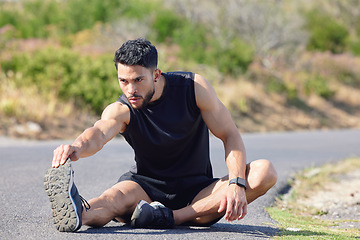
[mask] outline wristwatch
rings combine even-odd
[[[231,184],[235,184],[239,186],[244,187],[246,191],[246,180],[242,178],[238,177],[233,179],[232,178],[229,182],[229,186]]]

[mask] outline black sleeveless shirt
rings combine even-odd
[[[168,73],[162,73],[166,80],[165,88],[161,97],[157,100],[150,103],[142,109],[133,109],[124,95],[120,96],[118,101],[128,106],[130,110],[130,121],[125,131],[121,133],[134,150],[135,155],[136,167],[132,172],[145,176],[161,180],[169,180],[188,177],[203,176],[212,178],[212,169],[209,154],[209,134],[207,126],[203,120],[199,109],[196,104],[194,85],[194,73],[186,72],[170,72]]]

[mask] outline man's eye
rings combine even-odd
[[[138,82],[140,82],[144,80],[140,78],[135,80]]]

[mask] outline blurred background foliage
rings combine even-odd
[[[112,60],[114,52],[124,41],[138,37],[146,37],[157,46],[160,54],[160,67],[163,71],[182,70],[195,71],[203,75],[212,82],[222,100],[244,131],[279,130],[291,130],[299,128],[340,127],[354,126],[355,120],[339,123],[334,120],[340,116],[325,116],[321,107],[326,102],[331,110],[342,108],[344,114],[357,115],[357,97],[349,97],[360,88],[359,58],[360,46],[360,2],[356,0],[283,1],[239,0],[209,1],[197,0],[150,0],[118,0],[114,1],[94,0],[1,0],[0,6],[0,116],[12,121],[2,120],[2,130],[14,122],[35,121],[44,129],[51,127],[44,119],[59,119],[79,114],[99,115],[106,105],[116,100],[121,93]],[[302,121],[277,119],[271,124],[256,114],[261,114],[268,117],[283,114],[290,109]],[[20,101],[22,94],[27,98],[38,98],[38,105],[52,105],[40,114],[29,110],[29,101]],[[70,103],[68,114],[58,113],[53,109]],[[262,99],[268,99],[267,104]]]

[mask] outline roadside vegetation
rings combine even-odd
[[[56,1],[46,0],[25,0],[21,1],[0,1],[0,135],[46,139],[55,138],[73,137],[94,121],[107,104],[115,101],[121,93],[117,83],[115,67],[112,61],[114,52],[124,41],[138,37],[146,37],[158,47],[160,54],[160,68],[164,71],[184,70],[197,72],[207,78],[214,86],[220,98],[229,109],[239,128],[242,132],[259,131],[277,131],[307,129],[360,127],[360,13],[356,11],[360,6],[358,1],[295,1],[226,0],[219,6],[218,1],[132,0],[105,1],[99,0]],[[29,128],[30,123],[36,124],[36,128]]]
[[[291,189],[289,193],[279,197],[273,206],[267,209],[272,218],[277,221],[280,232],[279,236],[273,239],[325,239],[359,239],[360,235],[360,219],[358,214],[360,194],[359,188],[360,182],[360,158],[349,158],[334,164],[328,164],[321,167],[312,167],[298,173],[290,183]]]

